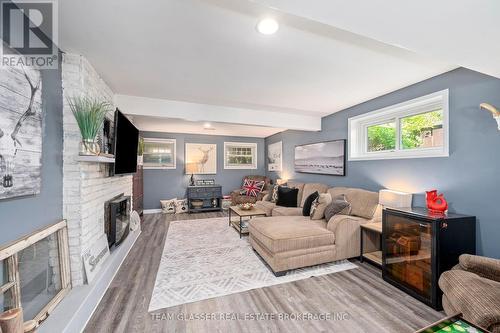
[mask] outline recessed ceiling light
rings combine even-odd
[[[213,128],[212,125],[212,124],[208,122],[206,124],[205,122],[203,126],[205,130],[215,130],[214,126]]]
[[[279,28],[279,25],[277,21],[271,18],[267,18],[260,20],[257,25],[257,31],[265,35],[269,35],[273,34],[277,32]]]

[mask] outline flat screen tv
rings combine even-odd
[[[137,157],[138,149],[139,131],[125,115],[116,108],[115,114],[114,141],[114,153],[115,157],[114,170],[114,175],[119,175],[135,173],[137,170]]]

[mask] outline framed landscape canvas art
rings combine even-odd
[[[41,96],[41,75],[39,71],[34,69],[19,67],[0,66],[0,199],[39,194],[41,186],[42,129],[43,110]]]
[[[268,145],[268,150],[267,154],[268,162],[268,171],[282,171],[282,141],[281,141]]]
[[[189,166],[189,174],[216,174],[217,170],[217,144],[212,144],[186,143],[185,148],[185,158],[186,172]]]
[[[295,146],[295,159],[294,163],[296,172],[307,173],[332,175],[341,176],[345,176],[345,154],[346,140],[336,140],[334,141],[330,141],[297,146]]]

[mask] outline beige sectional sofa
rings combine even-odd
[[[254,218],[249,224],[249,239],[253,248],[267,263],[277,277],[282,275],[288,270],[359,256],[360,246],[360,225],[366,223],[372,223],[381,221],[381,208],[378,193],[355,188],[337,187],[328,188],[325,184],[288,182],[288,186],[298,188],[298,207],[281,207],[269,201],[257,201],[256,206],[266,212],[267,217]],[[329,193],[333,198],[341,194],[345,195],[347,200],[351,205],[350,215],[335,215],[328,222],[324,219],[318,220],[312,220],[307,216],[302,216],[302,207],[307,197],[315,191],[322,193]]]

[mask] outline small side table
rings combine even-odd
[[[380,222],[378,223],[369,223],[360,225],[360,255],[359,259],[361,263],[366,260],[375,265],[381,268],[382,264],[382,223]],[[370,233],[378,235],[380,240],[379,242],[380,250],[375,251],[366,253],[364,253],[364,237],[365,233]]]
[[[249,232],[247,227],[243,225],[243,221],[242,218],[245,217],[253,218],[255,216],[266,216],[266,213],[262,210],[258,208],[253,208],[249,210],[244,210],[236,206],[230,206],[229,209],[229,226],[233,226],[239,233],[241,239],[243,234],[248,234]],[[231,218],[232,213],[239,216],[239,221],[232,221]]]

